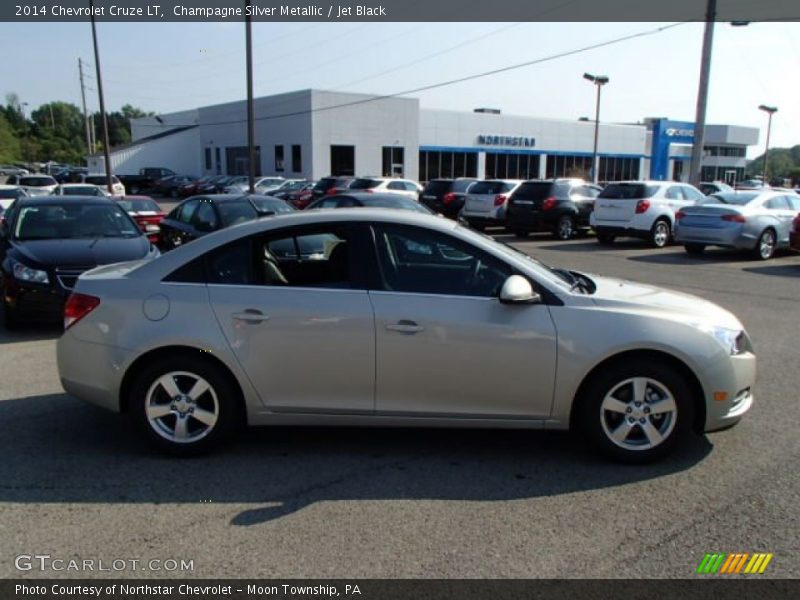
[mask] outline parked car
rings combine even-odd
[[[293,180],[280,188],[269,193],[269,195],[284,200],[295,199],[301,191],[309,190],[313,187],[314,183],[307,180]]]
[[[232,178],[232,177],[224,175],[218,175],[208,178],[204,178],[205,180],[196,185],[196,194],[212,194],[223,193],[224,188]]]
[[[160,167],[146,167],[139,169],[138,174],[132,175],[118,175],[119,179],[125,187],[128,193],[134,195],[153,190],[157,181],[166,177],[178,175],[174,171],[168,168]]]
[[[18,198],[5,224],[0,228],[0,267],[6,327],[13,328],[27,321],[61,322],[66,298],[81,273],[100,265],[158,256],[158,250],[153,247],[125,211],[107,198],[88,197],[59,198],[55,197]]]
[[[470,178],[457,178],[455,179],[434,179],[427,182],[418,197],[420,202],[436,213],[440,213],[451,219],[457,219],[458,214],[463,207],[466,193],[468,189],[478,179]]]
[[[277,188],[285,179],[281,177],[260,177],[255,179],[254,186],[258,194],[262,194],[267,191]],[[225,189],[225,193],[239,195],[248,193],[249,189],[249,178],[244,176],[227,185]]]
[[[176,198],[180,197],[180,189],[184,186],[194,181],[196,178],[191,176],[183,175],[172,175],[158,180],[153,184],[152,191],[155,194]]]
[[[306,183],[306,180],[302,179],[284,179],[283,181],[277,184],[273,182],[271,183],[267,182],[256,186],[256,193],[262,195],[267,195],[274,196],[278,193],[292,189],[294,186]]]
[[[215,195],[196,196],[185,200],[173,209],[160,223],[159,247],[168,250],[192,241],[214,231],[256,218],[287,212],[293,212],[294,208],[283,201],[269,196],[221,194]]]
[[[94,174],[90,173],[82,176],[82,182],[85,183],[103,187],[108,192],[108,179],[106,174]],[[117,176],[111,174],[111,195],[118,196],[123,196],[127,193],[125,187],[121,182]]]
[[[796,252],[800,252],[800,213],[798,213],[793,220],[792,227],[790,234],[790,248]]]
[[[220,231],[154,261],[119,265],[81,276],[65,311],[65,333],[57,342],[58,375],[67,393],[111,410],[127,412],[143,435],[164,451],[185,455],[206,451],[235,432],[239,424],[312,424],[476,427],[574,429],[598,449],[617,460],[639,463],[662,458],[693,433],[727,428],[737,423],[752,406],[756,361],[748,334],[733,314],[703,299],[643,284],[551,268],[518,251],[443,218],[413,212],[354,208],[350,210],[306,211],[257,220]]]
[[[58,185],[54,192],[54,195],[59,196],[87,196],[108,197],[109,195],[106,190],[105,186],[101,187],[93,184],[71,183],[64,183]]]
[[[349,176],[330,176],[319,179],[312,189],[312,193],[313,199],[317,199],[323,196],[333,194],[348,189],[354,178]]]
[[[49,195],[53,193],[58,184],[54,178],[48,175],[37,174],[31,175],[11,175],[6,180],[6,185],[12,185],[22,187],[30,196],[45,195]]]
[[[689,254],[701,254],[708,245],[750,250],[760,260],[770,259],[778,248],[789,248],[792,223],[800,208],[800,196],[786,192],[763,191],[717,193],[707,198],[702,204],[683,208],[676,214],[675,241],[682,244]]]
[[[401,195],[417,201],[422,188],[418,183],[407,179],[379,177],[361,177],[353,180],[348,186],[348,190],[368,192],[387,193]]]
[[[459,214],[459,218],[464,220],[470,226],[480,231],[489,226],[504,226],[507,202],[508,198],[522,182],[522,180],[510,179],[489,179],[476,182],[468,190],[463,207]]]
[[[743,190],[763,190],[769,187],[760,179],[747,179],[736,183],[735,188],[736,191]]]
[[[716,193],[733,192],[734,188],[727,184],[723,182],[717,181],[712,182],[700,182],[698,188],[704,195],[709,196]]]
[[[0,165],[0,176],[6,176],[15,175],[20,176],[29,174],[29,170],[27,169],[11,165]]]
[[[434,214],[431,210],[416,200],[396,194],[382,193],[352,192],[348,192],[320,198],[308,206],[305,210],[319,209],[365,207],[380,208],[390,208],[413,211],[428,214]]]
[[[12,185],[0,184],[0,207],[6,209],[18,198],[30,196],[24,189],[16,185]]]
[[[590,223],[597,235],[598,242],[602,244],[611,244],[619,236],[637,237],[648,241],[653,247],[663,248],[670,242],[675,221],[675,213],[682,208],[693,205],[706,197],[694,187],[688,184],[664,181],[629,181],[609,183],[598,196],[590,217]]]
[[[146,196],[130,196],[114,197],[118,204],[132,217],[139,227],[147,236],[150,242],[157,245],[159,243],[160,225],[161,221],[165,218],[165,214],[159,204],[151,198]]]
[[[531,180],[523,182],[508,198],[506,213],[506,228],[519,237],[526,237],[530,232],[541,231],[550,231],[556,239],[565,240],[571,239],[578,231],[589,227],[589,217],[592,211],[594,200],[602,190],[599,186],[577,179],[556,179],[552,180]]]

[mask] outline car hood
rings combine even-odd
[[[144,235],[130,238],[99,238],[95,240],[91,238],[69,239],[34,240],[15,242],[13,246],[18,258],[34,266],[92,266],[126,261],[144,258],[150,251],[150,242]]]
[[[730,312],[715,304],[697,296],[641,283],[620,279],[591,275],[597,290],[590,296],[596,305],[610,308],[638,310],[656,312],[663,316],[677,321],[699,325],[719,326],[734,329],[743,329],[740,321]]]

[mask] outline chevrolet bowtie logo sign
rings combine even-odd
[[[702,574],[763,574],[773,557],[773,553],[732,553],[728,554],[724,553],[707,553],[697,568],[695,573]]]

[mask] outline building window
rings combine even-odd
[[[247,146],[239,147],[226,147],[226,167],[228,175],[245,175],[249,174],[249,151]],[[260,146],[255,146],[255,176],[261,176],[261,169]]]
[[[274,147],[275,163],[275,172],[284,172],[284,149],[283,145],[277,145]]]
[[[331,145],[331,175],[336,176],[353,176],[355,173],[355,160],[354,156],[355,150],[355,146]]]
[[[382,147],[382,176],[387,177],[402,177],[404,174],[404,147]]]
[[[212,167],[211,150],[211,148],[207,147],[204,152],[205,165],[205,169],[206,171],[210,171]]]
[[[217,147],[213,150],[215,150],[215,160],[216,172],[219,176],[222,172],[221,163],[221,151],[219,147]]]
[[[300,145],[292,145],[292,171],[296,173],[302,172],[302,151]]]
[[[537,179],[539,176],[539,155],[529,154],[495,153],[487,152],[485,164],[485,177],[499,179]]]
[[[640,161],[638,158],[614,157],[601,156],[599,159],[598,177],[598,181],[616,181],[639,180],[639,173]]]
[[[419,181],[426,182],[433,179],[442,178],[477,177],[477,170],[478,156],[477,152],[448,152],[428,151],[420,150],[419,155]]]

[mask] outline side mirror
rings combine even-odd
[[[525,278],[519,275],[512,275],[507,278],[502,287],[500,292],[499,299],[501,303],[512,304],[532,304],[541,302],[541,297],[538,293],[534,292],[530,282]]]

